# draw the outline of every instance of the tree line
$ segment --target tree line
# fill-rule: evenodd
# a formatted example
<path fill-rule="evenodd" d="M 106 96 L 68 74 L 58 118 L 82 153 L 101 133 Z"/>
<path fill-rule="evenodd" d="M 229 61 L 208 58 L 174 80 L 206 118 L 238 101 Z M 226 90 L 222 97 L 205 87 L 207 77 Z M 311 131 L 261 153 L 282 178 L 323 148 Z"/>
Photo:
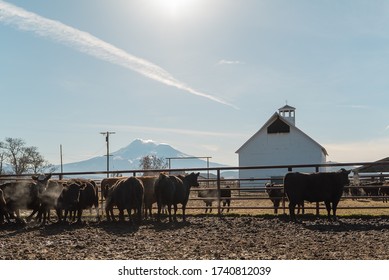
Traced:
<path fill-rule="evenodd" d="M 49 170 L 52 172 L 54 171 L 53 165 L 48 162 L 39 152 L 37 147 L 33 146 L 27 146 L 25 140 L 18 138 L 13 138 L 7 137 L 4 141 L 0 141 L 0 174 L 4 174 L 9 173 L 18 175 L 22 174 L 31 173 L 40 173 Z M 8 165 L 8 168 L 5 166 Z"/>

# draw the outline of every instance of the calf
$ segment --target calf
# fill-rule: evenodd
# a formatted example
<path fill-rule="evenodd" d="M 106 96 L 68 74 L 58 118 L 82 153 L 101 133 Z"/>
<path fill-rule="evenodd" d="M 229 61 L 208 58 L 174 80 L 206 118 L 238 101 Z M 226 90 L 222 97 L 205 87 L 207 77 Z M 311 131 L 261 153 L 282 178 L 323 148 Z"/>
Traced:
<path fill-rule="evenodd" d="M 275 186 L 274 183 L 267 183 L 265 186 L 265 190 L 273 204 L 274 212 L 274 214 L 278 214 L 278 210 L 281 200 L 283 200 L 285 195 L 284 196 L 284 191 L 282 187 L 278 186 Z"/>
<path fill-rule="evenodd" d="M 221 211 L 222 213 L 226 207 L 228 213 L 230 209 L 231 195 L 231 191 L 229 186 L 226 186 L 226 188 L 222 188 L 221 187 L 220 192 L 216 189 L 210 189 L 202 190 L 198 191 L 198 197 L 203 198 L 205 198 L 203 200 L 206 205 L 205 209 L 205 213 L 207 213 L 209 209 L 210 214 L 212 211 L 212 205 L 213 201 L 217 200 L 219 196 L 219 192 L 220 194 L 220 199 L 222 204 Z"/>
<path fill-rule="evenodd" d="M 218 194 L 218 193 L 217 189 L 205 189 L 207 190 L 202 190 L 198 191 L 198 197 L 203 198 L 203 202 L 205 203 L 205 213 L 209 212 L 208 211 L 208 209 L 211 214 L 212 210 L 212 205 L 213 201 L 217 200 Z"/>

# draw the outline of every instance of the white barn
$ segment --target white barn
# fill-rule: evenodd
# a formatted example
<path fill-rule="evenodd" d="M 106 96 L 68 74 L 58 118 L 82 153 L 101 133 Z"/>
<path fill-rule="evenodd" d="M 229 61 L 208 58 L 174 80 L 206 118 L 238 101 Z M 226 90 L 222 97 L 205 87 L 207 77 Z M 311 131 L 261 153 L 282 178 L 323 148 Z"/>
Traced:
<path fill-rule="evenodd" d="M 236 151 L 239 158 L 239 167 L 250 166 L 264 166 L 287 165 L 310 164 L 320 164 L 326 162 L 327 150 L 298 128 L 295 126 L 295 108 L 286 104 L 284 107 L 280 108 L 278 112 L 274 113 L 266 123 Z M 288 171 L 287 169 L 250 169 L 239 171 L 239 179 L 255 179 L 259 178 L 266 179 L 255 183 L 251 181 L 241 181 L 241 187 L 246 187 L 258 185 L 263 185 L 271 180 L 278 183 Z M 314 172 L 314 168 L 305 169 L 301 168 L 292 171 L 310 172 Z"/>

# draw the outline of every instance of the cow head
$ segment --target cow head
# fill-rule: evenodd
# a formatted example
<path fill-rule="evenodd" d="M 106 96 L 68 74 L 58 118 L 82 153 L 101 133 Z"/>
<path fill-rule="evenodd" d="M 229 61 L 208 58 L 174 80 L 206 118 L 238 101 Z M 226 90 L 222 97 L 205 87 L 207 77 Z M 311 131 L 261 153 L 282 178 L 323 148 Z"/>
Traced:
<path fill-rule="evenodd" d="M 76 210 L 77 207 L 79 203 L 81 186 L 78 184 L 74 182 L 71 183 L 65 187 L 64 187 L 58 200 L 58 202 L 59 206 L 63 209 L 72 210 Z"/>
<path fill-rule="evenodd" d="M 190 186 L 198 187 L 198 185 L 199 187 L 198 178 L 200 174 L 199 172 L 197 173 L 196 173 L 193 172 L 188 175 L 186 175 L 184 179 L 188 184 Z"/>
<path fill-rule="evenodd" d="M 343 186 L 349 185 L 350 183 L 349 179 L 349 175 L 351 171 L 351 170 L 348 171 L 343 168 L 338 171 L 338 172 L 340 176 L 341 180 Z"/>
<path fill-rule="evenodd" d="M 41 193 L 46 189 L 47 185 L 48 182 L 52 175 L 50 174 L 44 175 L 46 174 L 40 174 L 38 175 L 32 175 L 31 177 L 34 181 L 36 184 L 38 188 L 39 193 Z"/>

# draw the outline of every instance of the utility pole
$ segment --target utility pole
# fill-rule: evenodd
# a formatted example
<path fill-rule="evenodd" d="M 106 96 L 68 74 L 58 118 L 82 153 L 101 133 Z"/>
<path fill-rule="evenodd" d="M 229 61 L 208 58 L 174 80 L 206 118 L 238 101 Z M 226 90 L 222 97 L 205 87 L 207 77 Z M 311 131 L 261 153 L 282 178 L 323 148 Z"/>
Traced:
<path fill-rule="evenodd" d="M 107 153 L 106 155 L 107 159 L 107 179 L 109 176 L 109 155 L 110 157 L 109 148 L 109 135 L 111 134 L 115 134 L 115 132 L 112 132 L 109 131 L 105 132 L 101 132 L 99 133 L 106 136 L 106 145 L 107 149 L 106 147 Z"/>
<path fill-rule="evenodd" d="M 60 158 L 61 172 L 61 176 L 60 174 L 59 178 L 61 181 L 63 177 L 63 159 L 62 148 L 62 144 L 60 144 Z"/>

